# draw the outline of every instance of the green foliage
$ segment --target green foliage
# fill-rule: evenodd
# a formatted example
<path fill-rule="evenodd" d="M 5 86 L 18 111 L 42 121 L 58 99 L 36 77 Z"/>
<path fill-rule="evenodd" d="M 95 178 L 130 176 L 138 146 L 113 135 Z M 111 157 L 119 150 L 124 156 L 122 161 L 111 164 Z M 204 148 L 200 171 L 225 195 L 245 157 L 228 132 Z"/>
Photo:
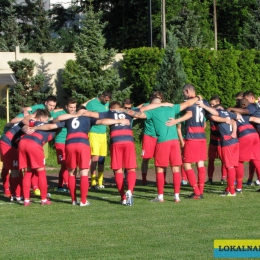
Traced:
<path fill-rule="evenodd" d="M 10 96 L 9 100 L 10 110 L 10 117 L 12 118 L 16 116 L 20 111 L 22 107 L 26 107 L 36 103 L 40 103 L 44 101 L 47 95 L 51 94 L 53 90 L 50 88 L 44 88 L 44 84 L 45 76 L 41 73 L 37 73 L 34 77 L 33 74 L 34 68 L 36 64 L 33 60 L 25 59 L 19 61 L 9 62 L 8 63 L 14 74 L 17 80 L 17 84 L 12 88 L 10 90 Z M 6 106 L 6 98 L 4 98 L 1 103 L 1 105 Z"/>
<path fill-rule="evenodd" d="M 156 75 L 159 70 L 158 64 L 162 63 L 162 68 L 159 75 L 162 88 L 161 89 L 166 97 L 170 96 L 169 101 L 176 101 L 175 96 L 176 92 L 172 86 L 182 86 L 184 79 L 183 73 L 187 75 L 186 82 L 192 82 L 196 87 L 197 93 L 202 95 L 205 99 L 209 100 L 213 94 L 218 94 L 222 99 L 223 105 L 226 107 L 232 106 L 236 103 L 234 97 L 237 92 L 242 91 L 251 90 L 255 92 L 257 96 L 260 95 L 260 52 L 255 50 L 240 51 L 232 49 L 218 52 L 205 49 L 178 49 L 180 55 L 178 63 L 182 60 L 184 70 L 177 71 L 175 56 L 177 49 L 170 48 L 170 43 L 165 51 L 165 60 L 161 62 L 163 51 L 156 48 L 154 52 L 151 48 L 145 48 L 133 49 L 126 51 L 123 65 L 125 77 L 125 81 L 129 83 L 134 82 L 132 99 L 135 103 L 139 104 L 147 100 L 153 88 L 159 89 L 160 85 L 155 85 Z M 148 56 L 147 53 L 153 53 L 152 59 L 144 59 Z M 181 81 L 177 84 L 178 75 L 182 75 Z M 150 62 L 152 61 L 156 60 L 157 63 Z M 183 99 L 179 97 L 178 102 Z M 145 81 L 144 79 L 150 79 Z"/>
<path fill-rule="evenodd" d="M 28 45 L 28 51 L 33 52 L 39 53 L 48 52 L 58 52 L 60 50 L 56 41 L 52 36 L 51 26 L 52 20 L 48 18 L 48 12 L 49 11 L 45 10 L 44 3 L 42 0 L 27 0 L 22 4 L 16 5 L 16 19 L 18 20 L 18 24 L 21 29 L 21 34 L 23 37 L 26 45 Z"/>
<path fill-rule="evenodd" d="M 105 39 L 102 33 L 104 26 L 100 19 L 102 14 L 101 12 L 96 13 L 90 8 L 82 18 L 81 25 L 83 26 L 77 42 L 75 43 L 74 48 L 76 59 L 75 63 L 71 61 L 67 62 L 65 70 L 63 72 L 63 77 L 64 81 L 62 87 L 67 90 L 69 96 L 73 96 L 80 102 L 98 95 L 100 93 L 105 90 L 113 91 L 119 88 L 120 84 L 118 69 L 113 67 L 106 67 L 113 62 L 116 52 L 112 49 L 108 50 L 104 48 L 105 43 Z"/>
<path fill-rule="evenodd" d="M 149 48 L 143 47 L 141 48 L 126 50 L 124 54 L 124 59 L 122 63 L 122 66 L 124 74 L 124 80 L 125 84 L 133 86 L 131 98 L 134 100 L 135 104 L 139 104 L 142 103 L 147 102 L 154 87 L 156 77 L 159 67 L 160 69 L 163 53 L 163 51 L 158 48 Z"/>
<path fill-rule="evenodd" d="M 170 30 L 168 33 L 168 41 L 163 58 L 161 68 L 157 75 L 157 81 L 155 85 L 155 89 L 161 91 L 164 95 L 164 99 L 170 102 L 179 103 L 182 101 L 182 88 L 186 81 L 186 76 L 184 70 L 180 53 L 178 51 L 178 46 L 177 39 Z"/>
<path fill-rule="evenodd" d="M 197 93 L 199 93 L 207 99 L 209 99 L 213 94 L 217 94 L 222 98 L 222 102 L 225 107 L 233 106 L 235 103 L 234 97 L 237 92 L 241 91 L 252 90 L 257 94 L 259 93 L 259 79 L 260 75 L 259 70 L 260 67 L 259 52 L 253 50 L 251 51 L 236 51 L 232 49 L 230 50 L 216 52 L 207 50 L 189 50 L 181 50 L 181 55 L 182 55 L 186 73 L 188 80 L 196 85 L 197 89 Z"/>
<path fill-rule="evenodd" d="M 17 22 L 17 16 L 16 9 L 13 3 L 12 2 L 14 1 L 9 1 L 6 6 L 3 7 L 1 15 L 2 20 L 0 24 L 0 51 L 6 52 L 9 51 L 13 52 L 14 51 L 16 46 L 20 46 L 20 50 L 23 51 L 28 51 L 28 49 L 24 44 L 24 37 L 22 33 L 21 27 Z"/>
<path fill-rule="evenodd" d="M 171 23 L 172 25 L 173 30 L 172 31 L 175 36 L 178 40 L 178 45 L 182 47 L 183 49 L 184 47 L 191 48 L 199 48 L 204 47 L 204 48 L 208 46 L 207 42 L 203 41 L 203 35 L 202 35 L 199 23 L 200 16 L 196 14 L 196 11 L 194 10 L 193 3 L 195 1 L 189 0 L 183 0 L 179 2 L 181 2 L 182 6 L 177 16 L 173 17 L 173 19 Z"/>

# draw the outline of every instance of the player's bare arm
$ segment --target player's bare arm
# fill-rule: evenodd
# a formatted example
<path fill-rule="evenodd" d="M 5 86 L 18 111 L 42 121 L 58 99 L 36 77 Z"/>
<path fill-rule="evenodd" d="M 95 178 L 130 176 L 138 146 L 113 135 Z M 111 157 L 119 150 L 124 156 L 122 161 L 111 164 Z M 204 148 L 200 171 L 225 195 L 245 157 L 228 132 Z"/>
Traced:
<path fill-rule="evenodd" d="M 177 119 L 173 118 L 169 118 L 169 119 L 166 123 L 167 126 L 172 126 L 178 124 L 191 118 L 192 117 L 192 113 L 191 111 L 187 111 L 185 115 Z"/>
<path fill-rule="evenodd" d="M 197 96 L 191 99 L 189 99 L 186 101 L 181 103 L 180 106 L 180 111 L 181 111 L 187 108 L 188 107 L 189 107 L 195 104 L 197 101 L 202 100 L 202 97 L 199 95 L 197 95 Z"/>
<path fill-rule="evenodd" d="M 246 108 L 236 108 L 232 107 L 227 109 L 228 112 L 232 112 L 239 113 L 243 115 L 248 115 L 249 114 L 249 110 Z"/>
<path fill-rule="evenodd" d="M 130 125 L 130 121 L 127 119 L 114 119 L 106 118 L 104 119 L 100 119 L 96 121 L 96 124 L 111 125 L 117 124 L 126 125 Z"/>
<path fill-rule="evenodd" d="M 141 107 L 140 110 L 142 112 L 149 110 L 155 109 L 159 107 L 166 106 L 170 106 L 171 108 L 174 104 L 166 102 L 162 102 L 164 103 L 158 103 L 150 104 L 146 106 Z"/>
<path fill-rule="evenodd" d="M 56 122 L 64 121 L 69 119 L 78 117 L 78 115 L 76 114 L 64 114 L 57 117 L 57 118 L 53 120 L 53 123 L 58 123 Z"/>
<path fill-rule="evenodd" d="M 145 119 L 147 118 L 145 113 L 140 111 L 137 111 L 129 109 L 122 109 L 121 111 L 131 116 L 136 118 Z"/>
<path fill-rule="evenodd" d="M 96 118 L 99 118 L 99 113 L 97 112 L 88 111 L 83 109 L 83 113 L 80 115 L 84 116 Z"/>
<path fill-rule="evenodd" d="M 218 116 L 213 116 L 215 115 L 211 116 L 211 120 L 216 122 L 223 123 L 231 124 L 232 123 L 230 117 L 223 118 Z"/>
<path fill-rule="evenodd" d="M 260 118 L 258 117 L 253 117 L 253 116 L 248 119 L 250 120 L 248 121 L 253 122 L 257 124 L 260 124 Z"/>
<path fill-rule="evenodd" d="M 237 124 L 235 120 L 231 120 L 232 130 L 231 137 L 233 138 L 237 138 Z"/>
<path fill-rule="evenodd" d="M 209 112 L 209 113 L 213 115 L 218 116 L 218 111 L 214 108 L 210 106 L 205 105 L 203 102 L 204 101 L 199 100 L 201 101 L 197 101 L 196 104 L 200 107 L 204 109 Z"/>

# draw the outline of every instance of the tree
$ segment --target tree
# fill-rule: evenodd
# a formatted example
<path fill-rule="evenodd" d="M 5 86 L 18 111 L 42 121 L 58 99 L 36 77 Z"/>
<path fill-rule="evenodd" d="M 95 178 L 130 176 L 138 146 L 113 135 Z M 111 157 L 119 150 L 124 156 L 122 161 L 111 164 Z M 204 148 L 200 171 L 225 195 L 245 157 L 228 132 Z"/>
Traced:
<path fill-rule="evenodd" d="M 170 24 L 172 25 L 174 29 L 173 33 L 176 37 L 178 40 L 179 46 L 183 47 L 192 48 L 203 48 L 208 47 L 210 43 L 204 40 L 204 36 L 202 32 L 200 27 L 200 23 L 201 15 L 198 14 L 194 5 L 194 1 L 188 0 L 181 0 L 180 3 L 181 3 L 181 7 L 177 15 L 172 18 L 172 20 L 170 20 Z"/>
<path fill-rule="evenodd" d="M 32 52 L 42 53 L 45 52 L 58 52 L 59 50 L 56 39 L 52 35 L 51 26 L 52 20 L 48 18 L 48 11 L 45 10 L 44 6 L 44 2 L 41 0 L 24 0 L 24 2 L 17 6 L 17 17 L 19 25 L 21 28 L 23 37 L 25 38 L 25 42 L 28 46 L 28 49 Z"/>
<path fill-rule="evenodd" d="M 168 33 L 168 40 L 167 44 L 163 58 L 161 68 L 157 75 L 157 81 L 155 85 L 155 90 L 159 90 L 162 91 L 166 100 L 171 102 L 178 103 L 182 101 L 182 90 L 181 92 L 183 86 L 186 82 L 186 76 L 184 70 L 180 53 L 178 51 L 178 42 L 176 37 L 173 33 L 174 29 L 172 28 Z"/>
<path fill-rule="evenodd" d="M 68 94 L 77 98 L 78 102 L 82 102 L 89 98 L 92 98 L 104 90 L 110 90 L 112 91 L 118 89 L 120 85 L 120 80 L 118 70 L 112 67 L 106 68 L 106 67 L 113 62 L 116 53 L 114 49 L 105 49 L 105 39 L 102 33 L 105 24 L 101 23 L 102 12 L 95 13 L 91 7 L 82 17 L 81 25 L 82 29 L 77 42 L 75 43 L 74 48 L 76 59 L 75 63 L 71 61 L 67 62 L 66 67 L 63 73 L 64 82 L 62 87 L 67 90 Z"/>
<path fill-rule="evenodd" d="M 52 88 L 44 88 L 44 82 L 45 76 L 41 73 L 37 73 L 34 77 L 33 74 L 34 68 L 36 64 L 33 60 L 25 59 L 20 61 L 8 62 L 8 63 L 14 74 L 17 80 L 17 84 L 12 88 L 10 90 L 9 107 L 10 105 L 10 117 L 15 117 L 20 111 L 22 107 L 30 106 L 33 104 L 40 103 L 44 101 L 46 97 L 52 93 Z M 1 103 L 2 106 L 6 106 L 6 99 L 3 99 Z"/>
<path fill-rule="evenodd" d="M 5 51 L 3 52 L 10 51 L 15 51 L 15 46 L 20 46 L 20 50 L 23 51 L 28 51 L 27 47 L 24 45 L 24 41 L 23 36 L 21 33 L 21 29 L 17 22 L 16 5 L 15 5 L 13 0 L 11 0 L 3 3 L 0 7 L 0 13 L 2 20 L 0 24 L 0 51 Z"/>

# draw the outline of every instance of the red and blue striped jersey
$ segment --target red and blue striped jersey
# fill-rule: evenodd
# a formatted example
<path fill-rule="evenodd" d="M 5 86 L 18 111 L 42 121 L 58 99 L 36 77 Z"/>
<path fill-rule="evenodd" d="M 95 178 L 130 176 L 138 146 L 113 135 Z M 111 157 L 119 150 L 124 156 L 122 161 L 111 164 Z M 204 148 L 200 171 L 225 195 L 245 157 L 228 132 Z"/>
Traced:
<path fill-rule="evenodd" d="M 65 121 L 63 121 L 67 129 L 66 146 L 67 144 L 78 143 L 83 143 L 89 146 L 89 143 L 88 134 L 90 130 L 91 126 L 96 124 L 97 119 L 89 117 L 84 116 L 80 116 L 80 117 L 73 118 Z"/>
<path fill-rule="evenodd" d="M 238 143 L 238 138 L 233 138 L 231 137 L 232 129 L 232 125 L 230 125 L 226 123 L 222 123 L 216 122 L 217 126 L 219 130 L 220 134 L 221 145 L 222 147 L 227 146 L 234 145 L 232 144 Z M 219 113 L 219 117 L 223 118 L 227 118 L 228 117 L 232 119 L 236 119 L 237 115 L 234 113 L 223 110 L 217 109 L 218 113 Z M 207 115 L 210 117 L 211 117 L 211 115 Z"/>
<path fill-rule="evenodd" d="M 40 130 L 36 130 L 34 133 L 30 134 L 26 134 L 21 137 L 21 140 L 23 140 L 25 139 L 34 141 L 40 145 L 42 146 L 47 142 L 51 141 L 54 137 L 56 133 L 57 129 L 53 129 L 55 130 L 44 131 Z M 34 124 L 35 126 L 39 126 L 44 124 L 48 124 L 49 123 L 44 123 L 39 121 L 35 121 Z M 60 128 L 61 123 L 57 123 L 57 126 Z"/>
<path fill-rule="evenodd" d="M 101 118 L 120 119 L 127 119 L 130 121 L 130 125 L 115 124 L 110 126 L 110 144 L 118 143 L 133 142 L 134 142 L 132 127 L 131 125 L 133 118 L 127 114 L 119 111 L 113 110 L 111 111 L 105 112 L 103 113 L 99 113 L 100 117 Z"/>
<path fill-rule="evenodd" d="M 249 104 L 247 107 L 247 108 L 249 111 L 249 115 L 256 117 L 259 117 L 260 119 L 260 111 L 259 107 L 255 104 Z M 260 124 L 255 124 L 254 122 L 253 126 L 254 125 L 258 133 L 260 134 Z"/>
<path fill-rule="evenodd" d="M 210 144 L 216 146 L 220 145 L 220 133 L 217 125 L 216 122 L 210 120 Z"/>
<path fill-rule="evenodd" d="M 20 122 L 16 124 L 8 130 L 2 135 L 1 140 L 2 141 L 6 143 L 6 144 L 15 148 L 17 148 L 20 137 L 24 134 L 21 130 L 21 129 L 24 125 L 21 120 L 21 122 Z"/>
<path fill-rule="evenodd" d="M 190 140 L 199 140 L 206 139 L 206 137 L 204 127 L 205 110 L 195 104 L 185 109 L 186 112 L 191 111 L 192 113 L 192 117 L 186 121 L 186 135 L 185 139 Z M 203 99 L 203 103 L 208 106 L 209 106 L 208 102 L 204 100 Z"/>
<path fill-rule="evenodd" d="M 243 115 L 240 120 L 235 121 L 237 122 L 238 137 L 241 138 L 245 136 L 251 135 L 253 134 L 257 134 L 257 132 L 253 125 L 249 122 L 250 116 L 245 116 Z"/>

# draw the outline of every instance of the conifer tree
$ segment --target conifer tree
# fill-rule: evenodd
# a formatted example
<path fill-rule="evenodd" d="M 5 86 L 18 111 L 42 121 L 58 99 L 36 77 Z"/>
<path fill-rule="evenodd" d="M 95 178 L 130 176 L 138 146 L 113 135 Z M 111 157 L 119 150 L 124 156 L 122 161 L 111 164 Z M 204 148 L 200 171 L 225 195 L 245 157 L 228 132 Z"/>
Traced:
<path fill-rule="evenodd" d="M 112 91 L 118 89 L 120 85 L 120 77 L 117 69 L 112 67 L 107 68 L 107 65 L 112 63 L 116 53 L 114 49 L 105 49 L 105 39 L 102 33 L 104 28 L 105 24 L 101 22 L 102 12 L 94 13 L 91 7 L 82 17 L 81 25 L 82 29 L 78 39 L 74 46 L 74 50 L 76 57 L 76 61 L 67 61 L 63 76 L 64 82 L 62 87 L 67 90 L 69 95 L 74 96 L 80 103 L 90 98 L 94 97 L 103 91 L 108 90 Z"/>
<path fill-rule="evenodd" d="M 159 90 L 163 92 L 165 100 L 171 102 L 178 103 L 183 100 L 182 95 L 182 87 L 186 82 L 186 78 L 180 53 L 178 51 L 178 45 L 177 38 L 172 34 L 172 27 L 168 34 L 168 39 L 167 44 L 163 58 L 161 68 L 157 75 L 157 82 L 155 85 L 155 90 Z"/>
<path fill-rule="evenodd" d="M 9 100 L 10 112 L 10 118 L 15 117 L 20 111 L 22 107 L 26 107 L 38 103 L 42 103 L 48 95 L 52 94 L 53 88 L 44 88 L 44 83 L 45 77 L 43 73 L 38 73 L 33 77 L 34 68 L 36 65 L 33 60 L 25 59 L 20 60 L 22 61 L 7 62 L 12 70 L 13 71 L 17 81 L 17 83 L 14 87 L 10 89 L 10 96 Z M 6 106 L 6 99 L 2 99 L 1 105 Z"/>

